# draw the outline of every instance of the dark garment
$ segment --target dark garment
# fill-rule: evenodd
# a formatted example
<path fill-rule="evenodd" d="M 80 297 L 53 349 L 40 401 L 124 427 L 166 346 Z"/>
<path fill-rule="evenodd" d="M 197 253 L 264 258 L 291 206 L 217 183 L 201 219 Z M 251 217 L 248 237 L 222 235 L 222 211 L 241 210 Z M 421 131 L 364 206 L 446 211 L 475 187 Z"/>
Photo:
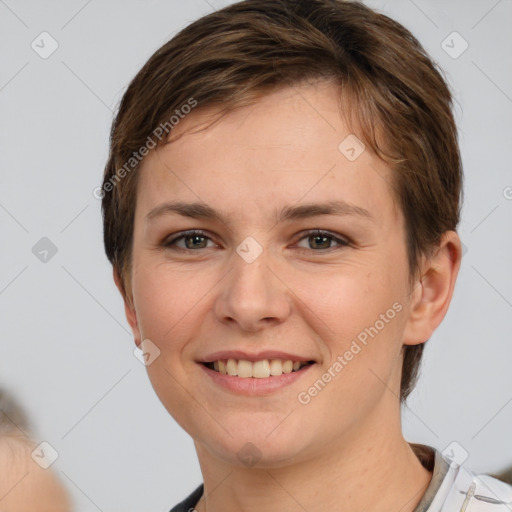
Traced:
<path fill-rule="evenodd" d="M 203 493 L 203 483 L 198 488 L 193 491 L 187 498 L 180 503 L 175 506 L 170 512 L 192 512 L 195 506 L 201 497 Z"/>
<path fill-rule="evenodd" d="M 441 453 L 430 446 L 410 443 L 412 448 L 424 467 L 433 473 L 432 479 L 421 500 L 413 512 L 427 512 L 430 505 L 449 469 L 449 465 L 441 455 Z M 202 483 L 197 489 L 183 501 L 174 507 L 170 512 L 192 512 L 202 495 L 204 488 Z"/>

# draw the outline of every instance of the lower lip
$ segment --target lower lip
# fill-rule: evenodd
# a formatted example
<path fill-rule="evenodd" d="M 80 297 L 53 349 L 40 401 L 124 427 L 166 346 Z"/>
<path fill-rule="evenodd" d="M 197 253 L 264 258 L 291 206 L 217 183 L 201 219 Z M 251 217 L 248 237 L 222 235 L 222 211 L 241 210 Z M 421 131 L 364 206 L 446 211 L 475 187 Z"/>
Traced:
<path fill-rule="evenodd" d="M 203 370 L 213 381 L 217 385 L 225 389 L 238 394 L 254 396 L 271 394 L 271 393 L 290 385 L 302 378 L 314 365 L 314 363 L 303 367 L 300 370 L 278 376 L 272 376 L 265 378 L 252 378 L 254 377 L 244 378 L 222 374 L 205 366 L 206 365 L 200 364 Z"/>

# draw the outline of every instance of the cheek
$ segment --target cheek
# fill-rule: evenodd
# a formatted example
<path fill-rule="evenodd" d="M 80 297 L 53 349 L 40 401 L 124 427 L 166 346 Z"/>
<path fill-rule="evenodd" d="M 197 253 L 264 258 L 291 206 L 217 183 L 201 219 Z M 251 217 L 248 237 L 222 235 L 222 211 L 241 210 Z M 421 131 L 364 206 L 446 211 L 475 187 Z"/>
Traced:
<path fill-rule="evenodd" d="M 401 336 L 406 310 L 398 277 L 390 268 L 388 272 L 366 271 L 359 274 L 334 273 L 328 277 L 305 280 L 301 292 L 305 302 L 322 321 L 316 323 L 322 325 L 322 343 L 325 348 L 326 356 L 323 362 L 321 379 L 325 376 L 326 386 L 313 379 L 305 385 L 300 398 L 302 404 L 308 400 L 312 416 L 322 416 L 326 409 L 335 421 L 325 427 L 335 435 L 338 428 L 347 428 L 374 409 L 389 388 L 395 385 L 400 367 Z"/>
<path fill-rule="evenodd" d="M 161 265 L 156 267 L 149 265 L 140 271 L 134 281 L 134 295 L 136 299 L 137 316 L 142 339 L 150 339 L 160 350 L 158 357 L 146 368 L 151 384 L 159 399 L 169 412 L 183 428 L 190 427 L 190 416 L 202 417 L 204 413 L 195 400 L 191 400 L 191 394 L 186 390 L 190 388 L 188 371 L 193 364 L 186 354 L 188 341 L 197 336 L 202 324 L 201 319 L 207 314 L 208 307 L 205 295 L 204 280 L 187 273 L 170 271 Z"/>
<path fill-rule="evenodd" d="M 402 275 L 397 266 L 390 265 L 386 268 L 375 264 L 370 267 L 380 270 L 371 270 L 369 266 L 348 272 L 346 268 L 323 275 L 307 276 L 300 285 L 296 282 L 298 293 L 305 305 L 304 312 L 310 309 L 313 313 L 311 323 L 316 320 L 315 329 L 322 338 L 321 345 L 324 349 L 323 371 L 330 374 L 325 377 L 331 382 L 315 401 L 319 408 L 326 407 L 334 401 L 353 410 L 366 400 L 374 403 L 386 388 L 381 381 L 388 382 L 399 368 L 399 356 L 406 309 L 403 298 Z"/>
<path fill-rule="evenodd" d="M 134 279 L 134 293 L 138 322 L 142 337 L 151 339 L 163 350 L 173 340 L 179 341 L 184 327 L 190 323 L 199 310 L 201 298 L 205 293 L 204 285 L 193 274 L 172 271 L 163 265 L 151 265 L 147 264 L 139 267 L 139 271 Z"/>
<path fill-rule="evenodd" d="M 363 266 L 357 269 L 351 269 L 346 266 L 342 268 L 332 269 L 327 272 L 303 275 L 295 279 L 293 289 L 305 307 L 314 312 L 323 323 L 325 332 L 327 337 L 342 340 L 346 340 L 355 336 L 364 328 L 375 323 L 379 319 L 379 315 L 384 313 L 396 302 L 402 302 L 404 291 L 400 285 L 400 278 L 392 268 L 383 269 L 376 264 Z"/>

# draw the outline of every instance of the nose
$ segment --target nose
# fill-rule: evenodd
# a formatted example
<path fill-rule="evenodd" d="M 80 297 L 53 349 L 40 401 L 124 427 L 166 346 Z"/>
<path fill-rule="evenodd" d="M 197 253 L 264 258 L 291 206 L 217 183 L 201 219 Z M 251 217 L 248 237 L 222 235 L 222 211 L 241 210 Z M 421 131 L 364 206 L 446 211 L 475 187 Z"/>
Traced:
<path fill-rule="evenodd" d="M 276 271 L 272 269 L 272 263 L 267 256 L 267 250 L 263 252 L 254 262 L 249 263 L 236 253 L 233 254 L 233 264 L 231 270 L 221 282 L 221 288 L 214 305 L 214 312 L 219 322 L 236 325 L 241 331 L 256 332 L 272 325 L 277 325 L 285 321 L 289 317 L 291 310 L 291 297 L 287 287 Z"/>

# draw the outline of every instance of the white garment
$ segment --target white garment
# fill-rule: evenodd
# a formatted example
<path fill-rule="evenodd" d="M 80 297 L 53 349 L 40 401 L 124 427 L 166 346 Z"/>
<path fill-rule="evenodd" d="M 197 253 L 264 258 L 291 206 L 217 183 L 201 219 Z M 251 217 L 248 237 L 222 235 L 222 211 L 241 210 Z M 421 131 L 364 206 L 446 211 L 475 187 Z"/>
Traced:
<path fill-rule="evenodd" d="M 449 464 L 447 471 L 426 512 L 512 512 L 512 486 L 488 475 L 482 474 L 476 474 L 462 466 L 452 462 L 436 451 L 436 465 L 438 465 L 438 458 L 443 457 L 444 464 Z"/>

